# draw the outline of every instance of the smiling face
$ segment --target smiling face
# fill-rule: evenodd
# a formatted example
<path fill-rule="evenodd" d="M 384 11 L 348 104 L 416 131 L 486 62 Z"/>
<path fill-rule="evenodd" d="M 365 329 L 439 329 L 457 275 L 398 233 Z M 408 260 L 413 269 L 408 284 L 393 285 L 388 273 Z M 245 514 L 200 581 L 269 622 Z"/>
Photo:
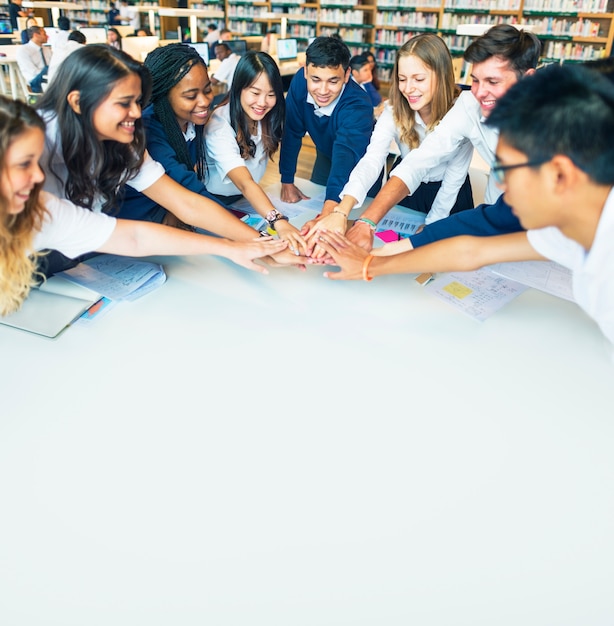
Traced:
<path fill-rule="evenodd" d="M 210 109 L 213 98 L 211 83 L 206 67 L 202 63 L 197 63 L 190 70 L 168 93 L 168 100 L 179 124 L 184 133 L 187 129 L 188 122 L 198 125 L 205 125 L 209 119 Z"/>
<path fill-rule="evenodd" d="M 355 80 L 360 84 L 366 83 L 372 81 L 372 71 L 371 64 L 367 63 L 357 70 L 352 70 L 352 74 Z"/>
<path fill-rule="evenodd" d="M 515 71 L 511 67 L 508 60 L 498 57 L 492 57 L 483 62 L 474 64 L 471 73 L 472 82 L 471 87 L 471 92 L 478 101 L 483 116 L 487 118 L 496 104 L 496 101 L 504 95 L 510 87 L 518 81 L 518 77 Z"/>
<path fill-rule="evenodd" d="M 108 96 L 95 110 L 92 119 L 97 138 L 101 141 L 116 141 L 120 143 L 131 143 L 134 137 L 135 129 L 135 121 L 141 117 L 141 78 L 136 74 L 130 74 L 116 82 Z"/>
<path fill-rule="evenodd" d="M 241 91 L 241 96 L 240 98 L 241 106 L 246 115 L 253 121 L 261 121 L 273 108 L 277 102 L 277 98 L 267 75 L 263 71 L 252 84 Z"/>
<path fill-rule="evenodd" d="M 348 81 L 350 74 L 350 70 L 344 71 L 341 65 L 334 68 L 330 67 L 318 67 L 312 64 L 308 64 L 305 69 L 305 75 L 307 82 L 307 90 L 319 107 L 324 107 L 332 103 L 340 95 L 344 85 Z"/>
<path fill-rule="evenodd" d="M 44 175 L 39 163 L 44 147 L 44 132 L 37 128 L 28 128 L 12 142 L 6 152 L 4 170 L 0 179 L 1 192 L 8 205 L 8 213 L 17 214 L 23 210 L 35 185 L 44 181 Z"/>
<path fill-rule="evenodd" d="M 399 59 L 398 66 L 398 86 L 401 93 L 407 101 L 411 109 L 419 113 L 425 123 L 430 123 L 431 105 L 436 88 L 436 77 L 435 72 L 424 63 L 421 59 L 414 55 L 410 54 Z"/>
<path fill-rule="evenodd" d="M 498 186 L 504 191 L 504 200 L 512 207 L 512 211 L 519 219 L 524 229 L 536 229 L 558 224 L 557 207 L 551 207 L 548 201 L 552 184 L 547 175 L 548 162 L 542 166 L 530 167 L 518 167 L 504 171 L 504 182 Z M 498 164 L 508 166 L 528 163 L 527 155 L 508 144 L 503 137 L 499 137 L 496 155 Z"/>

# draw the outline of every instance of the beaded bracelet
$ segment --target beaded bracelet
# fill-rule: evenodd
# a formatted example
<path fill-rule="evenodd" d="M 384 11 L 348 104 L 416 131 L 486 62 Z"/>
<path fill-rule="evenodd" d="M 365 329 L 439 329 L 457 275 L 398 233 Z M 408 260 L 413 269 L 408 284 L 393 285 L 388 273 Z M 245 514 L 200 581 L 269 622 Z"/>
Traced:
<path fill-rule="evenodd" d="M 331 212 L 333 213 L 337 213 L 343 215 L 347 220 L 348 216 L 345 213 L 336 209 L 335 209 Z"/>
<path fill-rule="evenodd" d="M 374 278 L 368 276 L 368 269 L 370 264 L 373 259 L 374 258 L 372 254 L 369 254 L 364 260 L 362 268 L 362 276 L 364 281 L 370 281 Z"/>
<path fill-rule="evenodd" d="M 356 220 L 356 222 L 362 222 L 366 223 L 370 227 L 372 231 L 376 231 L 376 223 L 369 219 L 367 218 L 361 217 Z"/>

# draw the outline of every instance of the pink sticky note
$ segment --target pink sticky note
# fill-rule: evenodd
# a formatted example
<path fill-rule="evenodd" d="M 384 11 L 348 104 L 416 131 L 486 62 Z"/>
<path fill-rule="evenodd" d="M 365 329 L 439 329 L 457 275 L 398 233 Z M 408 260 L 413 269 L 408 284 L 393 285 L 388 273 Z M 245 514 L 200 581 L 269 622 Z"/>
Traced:
<path fill-rule="evenodd" d="M 375 232 L 376 236 L 386 243 L 392 242 L 394 241 L 398 241 L 399 237 L 395 231 L 391 230 L 385 230 L 387 231 Z"/>

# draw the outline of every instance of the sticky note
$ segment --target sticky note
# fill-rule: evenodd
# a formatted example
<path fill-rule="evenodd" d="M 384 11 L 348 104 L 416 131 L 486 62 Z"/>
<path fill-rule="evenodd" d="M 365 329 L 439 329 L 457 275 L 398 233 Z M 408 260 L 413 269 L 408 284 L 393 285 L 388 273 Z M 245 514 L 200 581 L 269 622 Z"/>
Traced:
<path fill-rule="evenodd" d="M 397 241 L 399 240 L 399 236 L 395 231 L 391 230 L 384 230 L 386 231 L 376 232 L 376 236 L 386 243 Z"/>
<path fill-rule="evenodd" d="M 449 293 L 455 297 L 459 299 L 463 299 L 472 293 L 472 289 L 456 281 L 454 281 L 443 287 L 443 290 Z"/>

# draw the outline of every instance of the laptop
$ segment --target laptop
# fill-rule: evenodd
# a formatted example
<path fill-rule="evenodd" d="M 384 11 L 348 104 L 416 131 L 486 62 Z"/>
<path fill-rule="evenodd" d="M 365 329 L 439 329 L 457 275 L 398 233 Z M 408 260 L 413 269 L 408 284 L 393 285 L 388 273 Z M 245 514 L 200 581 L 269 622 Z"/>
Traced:
<path fill-rule="evenodd" d="M 200 43 L 194 43 L 188 44 L 196 50 L 204 61 L 207 66 L 209 66 L 209 46 L 205 41 Z"/>
<path fill-rule="evenodd" d="M 285 39 L 277 39 L 277 56 L 280 63 L 285 62 L 292 61 L 296 61 L 298 53 L 297 39 L 291 38 Z"/>

